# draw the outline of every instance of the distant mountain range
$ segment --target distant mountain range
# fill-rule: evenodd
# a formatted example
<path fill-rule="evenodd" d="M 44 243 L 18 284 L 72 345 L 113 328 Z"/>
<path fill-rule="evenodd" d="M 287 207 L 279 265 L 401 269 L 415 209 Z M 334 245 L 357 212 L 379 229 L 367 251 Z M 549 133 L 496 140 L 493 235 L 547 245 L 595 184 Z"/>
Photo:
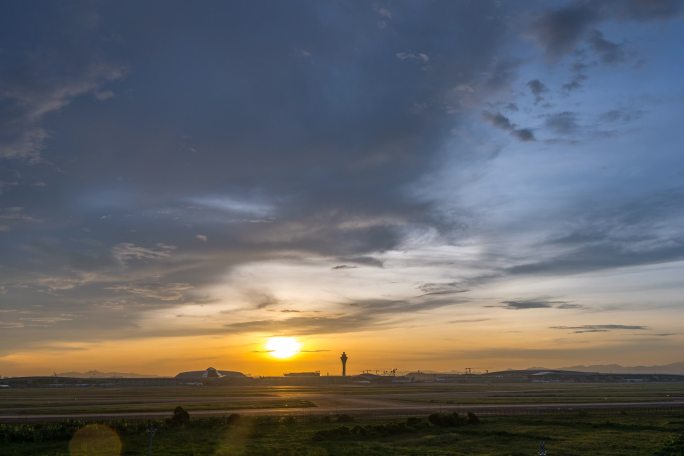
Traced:
<path fill-rule="evenodd" d="M 71 372 L 57 373 L 56 376 L 60 377 L 83 378 L 156 378 L 160 376 L 156 375 L 151 375 L 131 373 L 107 372 L 102 372 L 95 370 L 84 372 Z"/>
<path fill-rule="evenodd" d="M 624 366 L 616 364 L 588 365 L 580 365 L 564 367 L 553 370 L 563 370 L 585 372 L 616 373 L 619 374 L 626 374 L 630 373 L 637 374 L 680 374 L 684 375 L 684 362 L 663 365 L 641 366 Z M 532 367 L 535 370 L 546 370 L 547 368 Z"/>

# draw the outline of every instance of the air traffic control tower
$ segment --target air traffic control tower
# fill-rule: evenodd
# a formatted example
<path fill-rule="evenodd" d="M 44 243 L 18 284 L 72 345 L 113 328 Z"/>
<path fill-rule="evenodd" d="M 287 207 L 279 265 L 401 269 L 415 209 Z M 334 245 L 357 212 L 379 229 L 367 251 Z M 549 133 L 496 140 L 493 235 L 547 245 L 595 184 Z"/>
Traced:
<path fill-rule="evenodd" d="M 348 359 L 348 357 L 345 352 L 343 352 L 340 358 L 342 365 L 342 376 L 345 377 L 346 375 L 346 363 Z"/>

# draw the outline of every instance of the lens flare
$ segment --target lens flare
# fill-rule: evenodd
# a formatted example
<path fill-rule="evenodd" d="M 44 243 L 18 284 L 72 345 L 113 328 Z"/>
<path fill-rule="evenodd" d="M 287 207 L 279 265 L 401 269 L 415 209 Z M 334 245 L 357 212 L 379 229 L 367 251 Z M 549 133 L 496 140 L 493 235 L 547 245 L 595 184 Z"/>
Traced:
<path fill-rule="evenodd" d="M 122 444 L 117 432 L 108 426 L 103 424 L 89 424 L 79 429 L 74 435 L 69 443 L 69 451 L 70 456 L 120 456 L 122 448 Z"/>
<path fill-rule="evenodd" d="M 289 358 L 299 353 L 301 349 L 301 344 L 295 338 L 289 337 L 270 337 L 267 341 L 265 346 L 270 355 L 276 358 L 281 359 Z"/>

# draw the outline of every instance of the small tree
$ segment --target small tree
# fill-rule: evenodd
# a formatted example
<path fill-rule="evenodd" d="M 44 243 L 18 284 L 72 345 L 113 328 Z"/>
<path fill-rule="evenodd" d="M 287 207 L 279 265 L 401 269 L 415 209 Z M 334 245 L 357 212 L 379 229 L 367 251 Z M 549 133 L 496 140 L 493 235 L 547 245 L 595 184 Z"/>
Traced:
<path fill-rule="evenodd" d="M 181 406 L 177 406 L 174 410 L 173 415 L 170 422 L 174 425 L 184 425 L 190 421 L 190 416 L 188 412 L 184 410 Z"/>

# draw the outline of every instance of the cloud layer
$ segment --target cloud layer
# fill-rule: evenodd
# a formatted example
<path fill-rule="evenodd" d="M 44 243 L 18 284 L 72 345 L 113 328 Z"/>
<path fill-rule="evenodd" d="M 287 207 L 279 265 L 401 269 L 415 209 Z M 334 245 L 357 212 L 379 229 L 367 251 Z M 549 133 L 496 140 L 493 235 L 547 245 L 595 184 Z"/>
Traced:
<path fill-rule="evenodd" d="M 313 335 L 434 330 L 433 339 L 449 339 L 449 321 L 467 331 L 498 334 L 506 330 L 530 333 L 529 347 L 562 329 L 573 344 L 586 339 L 574 334 L 653 331 L 657 334 L 677 334 L 668 324 L 680 317 L 679 283 L 655 277 L 654 267 L 679 272 L 684 255 L 682 187 L 681 67 L 675 44 L 681 41 L 682 1 L 642 1 L 523 3 L 509 2 L 394 2 L 373 4 L 221 2 L 202 7 L 176 2 L 86 6 L 78 2 L 18 6 L 0 19 L 0 134 L 0 307 L 5 355 L 60 343 L 169 336 L 270 334 Z M 597 313 L 607 317 L 622 324 L 595 325 Z M 652 312 L 653 320 L 639 321 L 644 311 Z"/>

